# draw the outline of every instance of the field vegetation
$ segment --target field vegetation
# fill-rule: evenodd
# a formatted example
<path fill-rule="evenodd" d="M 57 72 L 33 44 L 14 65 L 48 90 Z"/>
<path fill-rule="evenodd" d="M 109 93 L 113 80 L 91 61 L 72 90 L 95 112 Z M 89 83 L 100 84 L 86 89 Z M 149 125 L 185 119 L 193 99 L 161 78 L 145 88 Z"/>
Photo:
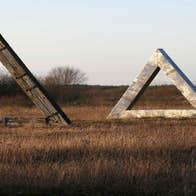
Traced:
<path fill-rule="evenodd" d="M 55 92 L 51 91 L 73 122 L 72 126 L 66 127 L 49 127 L 32 119 L 42 118 L 42 115 L 28 100 L 20 91 L 16 91 L 15 97 L 11 94 L 2 94 L 0 98 L 1 108 L 0 112 L 2 116 L 15 117 L 23 119 L 28 119 L 27 123 L 8 125 L 7 127 L 1 125 L 0 130 L 0 195 L 120 195 L 196 195 L 196 119 L 173 120 L 159 119 L 146 119 L 136 120 L 132 119 L 124 121 L 107 121 L 106 117 L 112 107 L 127 87 L 78 86 L 59 86 Z M 150 87 L 135 107 L 138 108 L 192 108 L 173 86 L 163 86 L 161 87 Z M 63 93 L 63 97 L 58 96 L 58 91 Z M 77 99 L 71 99 L 74 94 Z"/>

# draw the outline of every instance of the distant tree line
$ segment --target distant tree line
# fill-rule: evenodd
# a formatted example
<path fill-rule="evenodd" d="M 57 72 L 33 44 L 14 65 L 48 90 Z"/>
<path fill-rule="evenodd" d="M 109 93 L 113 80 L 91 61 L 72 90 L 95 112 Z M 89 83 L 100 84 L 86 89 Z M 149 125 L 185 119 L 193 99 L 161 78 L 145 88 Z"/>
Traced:
<path fill-rule="evenodd" d="M 57 67 L 50 70 L 46 75 L 46 76 L 39 77 L 37 78 L 42 85 L 47 89 L 52 96 L 56 98 L 60 102 L 76 102 L 80 99 L 82 99 L 80 94 L 76 90 L 75 92 L 71 86 L 75 86 L 84 84 L 87 80 L 87 74 L 82 71 L 73 67 L 65 66 L 62 67 Z M 11 97 L 18 96 L 25 97 L 25 96 L 21 89 L 12 77 L 8 74 L 0 74 L 0 98 L 5 97 Z M 65 89 L 72 89 L 73 92 L 69 93 L 69 95 L 67 94 L 67 90 Z M 23 99 L 24 98 L 21 98 L 21 103 Z M 24 101 L 25 103 L 26 105 L 26 101 Z"/>
<path fill-rule="evenodd" d="M 108 106 L 113 107 L 125 91 L 128 86 L 113 86 L 85 85 L 87 78 L 86 74 L 80 70 L 70 67 L 64 66 L 66 67 L 59 67 L 55 68 L 50 71 L 43 77 L 37 77 L 40 82 L 46 89 L 49 93 L 56 101 L 62 105 L 75 105 L 80 106 L 84 105 L 93 106 Z M 146 91 L 137 104 L 143 103 L 146 106 L 151 106 L 151 103 L 156 104 L 159 106 L 164 105 L 164 107 L 169 106 L 176 105 L 176 100 L 182 100 L 178 102 L 181 108 L 184 98 L 177 89 L 173 86 L 164 86 L 152 86 Z M 16 83 L 10 75 L 4 74 L 0 74 L 0 104 L 9 106 L 12 105 L 29 106 L 33 106 L 32 102 L 27 98 L 25 94 L 21 89 Z M 168 97 L 173 97 L 172 101 L 169 99 L 168 101 Z"/>
<path fill-rule="evenodd" d="M 49 93 L 56 101 L 62 105 L 74 105 L 81 106 L 79 105 L 98 106 L 109 105 L 113 106 L 117 100 L 127 87 L 125 86 L 118 87 L 108 86 L 101 86 L 97 85 L 93 86 L 84 84 L 87 82 L 87 75 L 82 70 L 76 69 L 72 67 L 65 66 L 63 67 L 59 67 L 51 69 L 44 77 L 36 77 L 39 81 L 46 89 Z M 12 77 L 8 74 L 0 74 L 0 104 L 9 106 L 12 105 L 29 106 L 33 106 L 33 103 L 27 98 L 25 94 L 18 85 Z"/>

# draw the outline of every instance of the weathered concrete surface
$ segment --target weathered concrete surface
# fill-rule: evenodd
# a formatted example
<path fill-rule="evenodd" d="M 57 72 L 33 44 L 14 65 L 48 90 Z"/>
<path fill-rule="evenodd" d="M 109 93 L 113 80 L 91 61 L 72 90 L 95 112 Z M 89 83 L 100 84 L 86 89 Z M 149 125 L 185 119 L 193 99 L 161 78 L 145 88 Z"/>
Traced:
<path fill-rule="evenodd" d="M 144 109 L 137 113 L 138 110 L 126 111 L 128 108 L 131 109 L 146 89 L 157 74 L 158 74 L 159 70 L 163 70 L 168 77 L 179 90 L 182 94 L 195 109 L 196 107 L 196 88 L 184 73 L 180 69 L 171 59 L 163 49 L 157 49 L 153 54 L 149 61 L 147 63 L 142 71 L 136 78 L 129 87 L 118 102 L 114 107 L 111 112 L 108 116 L 108 119 L 121 118 L 127 116 L 132 117 L 136 117 L 140 118 L 140 116 L 145 117 L 165 117 L 172 118 L 170 117 L 176 118 L 193 116 L 194 110 L 147 110 L 146 114 Z"/>
<path fill-rule="evenodd" d="M 138 75 L 126 91 L 115 106 L 112 110 L 108 117 L 109 118 L 115 118 L 120 113 L 128 108 L 132 108 L 137 101 L 154 78 L 160 70 L 160 69 L 161 68 L 157 67 L 157 63 L 153 60 L 156 59 L 157 54 L 155 51 L 152 56 L 144 67 L 140 74 Z"/>
<path fill-rule="evenodd" d="M 157 52 L 157 59 L 158 65 L 160 68 L 168 77 L 172 82 L 178 89 L 182 94 L 195 109 L 196 107 L 196 89 L 194 85 L 182 71 L 172 60 L 168 55 L 163 49 L 158 49 Z"/>
<path fill-rule="evenodd" d="M 137 118 L 150 118 L 154 117 L 159 118 L 178 118 L 176 119 L 185 118 L 196 118 L 196 110 L 175 110 L 171 109 L 173 110 L 127 110 L 120 113 L 119 113 L 118 117 L 115 118 L 120 119 Z"/>
<path fill-rule="evenodd" d="M 71 121 L 69 119 L 64 113 L 61 109 L 56 103 L 48 94 L 46 91 L 40 84 L 28 69 L 22 61 L 16 54 L 1 35 L 0 36 L 0 61 L 7 69 L 15 80 L 36 106 L 44 113 L 46 120 L 47 124 L 53 123 L 57 123 L 70 124 Z"/>

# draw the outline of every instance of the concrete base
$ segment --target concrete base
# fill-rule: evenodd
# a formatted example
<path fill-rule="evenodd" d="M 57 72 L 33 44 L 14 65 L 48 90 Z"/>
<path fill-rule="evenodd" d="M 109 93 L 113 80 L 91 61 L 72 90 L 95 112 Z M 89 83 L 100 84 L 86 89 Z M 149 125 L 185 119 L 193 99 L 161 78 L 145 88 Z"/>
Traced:
<path fill-rule="evenodd" d="M 138 118 L 171 118 L 175 119 L 190 118 L 196 118 L 196 109 L 191 109 L 189 110 L 127 110 L 115 115 L 116 116 L 108 116 L 108 119 L 121 119 Z"/>

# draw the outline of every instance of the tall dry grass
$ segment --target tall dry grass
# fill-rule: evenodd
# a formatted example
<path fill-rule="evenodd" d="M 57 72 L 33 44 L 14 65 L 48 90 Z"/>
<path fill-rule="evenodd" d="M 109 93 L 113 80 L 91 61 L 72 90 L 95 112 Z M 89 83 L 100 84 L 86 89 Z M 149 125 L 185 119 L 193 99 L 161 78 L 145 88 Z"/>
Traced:
<path fill-rule="evenodd" d="M 37 127 L 30 124 L 20 127 L 7 128 L 3 127 L 0 128 L 0 195 L 87 195 L 196 195 L 196 120 L 168 120 L 160 119 L 152 120 L 148 119 L 144 120 L 114 121 L 106 121 L 105 116 L 111 108 L 107 107 L 69 107 L 64 109 L 74 120 L 72 127 L 53 127 L 49 128 L 42 126 Z M 27 117 L 32 117 L 40 114 L 33 108 L 19 108 L 14 108 L 14 112 Z M 5 108 L 4 111 L 11 112 L 10 108 Z"/>
<path fill-rule="evenodd" d="M 97 106 L 67 106 L 63 109 L 73 121 L 72 127 L 47 127 L 41 124 L 35 124 L 29 123 L 20 126 L 4 127 L 0 126 L 0 195 L 113 195 L 169 195 L 173 196 L 184 195 L 192 196 L 196 195 L 196 119 L 173 120 L 159 119 L 146 119 L 122 121 L 106 121 L 105 119 L 112 107 L 113 103 L 116 98 L 116 89 L 113 94 Z M 149 89 L 141 100 L 135 108 L 157 108 L 162 107 L 169 108 L 173 106 L 186 108 L 190 106 L 180 96 L 175 95 L 176 91 L 169 87 L 168 89 L 157 90 L 161 98 L 157 99 L 157 92 L 153 89 Z M 9 105 L 0 108 L 0 116 L 24 117 L 29 119 L 41 117 L 41 113 L 34 107 L 24 107 Z M 110 101 L 113 100 L 111 104 L 105 104 Z M 170 94 L 171 96 L 163 97 Z"/>

